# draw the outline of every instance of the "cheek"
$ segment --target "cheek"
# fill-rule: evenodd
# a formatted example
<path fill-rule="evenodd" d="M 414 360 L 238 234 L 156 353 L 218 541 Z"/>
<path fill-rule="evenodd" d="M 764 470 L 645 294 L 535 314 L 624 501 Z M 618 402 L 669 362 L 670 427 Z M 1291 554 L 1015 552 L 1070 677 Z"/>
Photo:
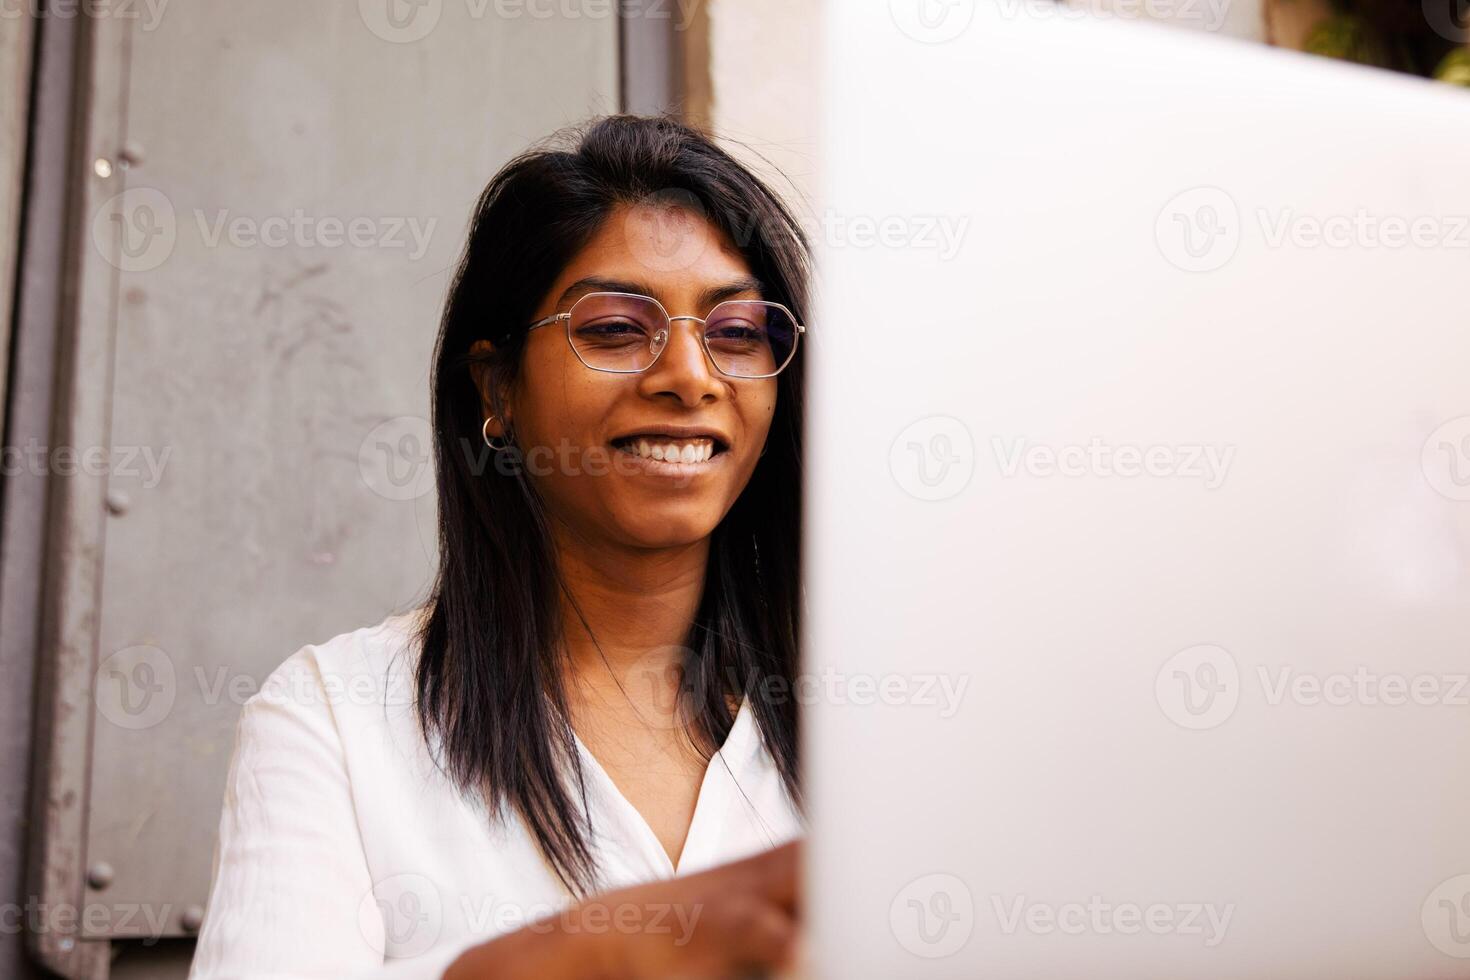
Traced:
<path fill-rule="evenodd" d="M 762 442 L 768 433 L 772 422 L 777 404 L 777 390 L 774 380 L 765 387 L 755 392 L 740 407 L 745 426 L 751 435 L 757 437 L 754 441 Z"/>
<path fill-rule="evenodd" d="M 582 446 L 596 442 L 599 423 L 606 415 L 616 395 L 609 384 L 600 384 L 577 361 L 569 366 L 560 356 L 543 358 L 528 364 L 521 377 L 520 391 L 516 400 L 517 411 L 516 426 L 523 448 L 529 451 L 534 446 Z"/>

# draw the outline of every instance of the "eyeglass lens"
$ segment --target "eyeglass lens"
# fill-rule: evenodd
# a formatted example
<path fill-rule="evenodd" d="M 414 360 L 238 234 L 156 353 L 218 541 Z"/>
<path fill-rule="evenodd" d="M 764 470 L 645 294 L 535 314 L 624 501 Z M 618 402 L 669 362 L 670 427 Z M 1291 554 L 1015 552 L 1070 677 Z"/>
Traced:
<path fill-rule="evenodd" d="M 661 307 L 649 297 L 612 293 L 587 294 L 574 305 L 567 331 L 577 355 L 591 368 L 623 372 L 637 372 L 650 366 L 669 340 L 671 323 Z M 797 332 L 793 319 L 781 307 L 758 301 L 726 301 L 712 310 L 704 327 L 705 345 L 720 371 L 736 377 L 760 377 L 776 373 L 792 358 Z"/>

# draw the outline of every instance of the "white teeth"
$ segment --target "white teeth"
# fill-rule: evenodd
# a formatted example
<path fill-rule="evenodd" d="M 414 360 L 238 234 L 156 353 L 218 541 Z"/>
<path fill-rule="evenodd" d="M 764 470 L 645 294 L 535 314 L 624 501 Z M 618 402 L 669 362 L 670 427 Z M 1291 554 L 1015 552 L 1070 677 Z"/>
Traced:
<path fill-rule="evenodd" d="M 705 462 L 714 455 L 713 439 L 699 439 L 675 442 L 651 442 L 645 438 L 641 438 L 624 448 L 639 456 L 662 461 L 692 464 Z"/>

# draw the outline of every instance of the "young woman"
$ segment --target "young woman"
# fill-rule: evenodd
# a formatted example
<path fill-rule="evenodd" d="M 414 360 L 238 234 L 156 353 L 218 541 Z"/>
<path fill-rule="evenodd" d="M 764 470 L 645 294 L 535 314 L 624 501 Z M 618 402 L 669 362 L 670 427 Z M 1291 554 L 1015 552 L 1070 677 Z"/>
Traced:
<path fill-rule="evenodd" d="M 210 899 L 191 978 L 740 977 L 789 962 L 796 934 L 797 838 L 802 834 L 793 682 L 797 659 L 802 427 L 802 357 L 809 254 L 797 221 L 768 187 L 703 135 L 667 118 L 620 115 L 599 119 L 558 145 L 520 155 L 496 175 L 480 198 L 437 339 L 433 387 L 440 568 L 423 607 L 294 653 L 244 707 L 229 771 Z"/>

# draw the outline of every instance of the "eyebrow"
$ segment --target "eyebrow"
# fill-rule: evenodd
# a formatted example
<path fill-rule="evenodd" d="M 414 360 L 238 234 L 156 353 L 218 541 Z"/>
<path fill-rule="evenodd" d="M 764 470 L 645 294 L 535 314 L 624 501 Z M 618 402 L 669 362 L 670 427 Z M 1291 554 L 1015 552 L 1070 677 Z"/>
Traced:
<path fill-rule="evenodd" d="M 604 291 L 633 293 L 658 298 L 656 292 L 646 283 L 595 276 L 588 276 L 575 281 L 564 290 L 557 302 L 558 308 L 564 306 L 568 301 L 590 292 Z M 742 276 L 707 288 L 699 294 L 698 301 L 701 309 L 707 310 L 722 301 L 749 292 L 764 296 L 764 287 L 761 281 L 752 276 Z"/>

